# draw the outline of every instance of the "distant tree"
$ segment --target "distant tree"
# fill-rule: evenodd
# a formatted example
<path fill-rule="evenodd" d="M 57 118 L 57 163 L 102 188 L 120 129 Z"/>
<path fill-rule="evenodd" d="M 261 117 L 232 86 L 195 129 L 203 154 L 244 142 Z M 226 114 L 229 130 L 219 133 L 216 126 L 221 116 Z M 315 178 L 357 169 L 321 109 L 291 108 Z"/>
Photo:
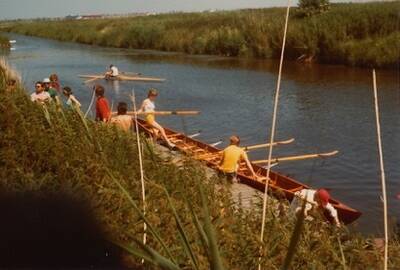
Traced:
<path fill-rule="evenodd" d="M 299 6 L 301 13 L 303 13 L 304 16 L 309 16 L 327 11 L 328 10 L 330 5 L 329 0 L 299 0 Z"/>

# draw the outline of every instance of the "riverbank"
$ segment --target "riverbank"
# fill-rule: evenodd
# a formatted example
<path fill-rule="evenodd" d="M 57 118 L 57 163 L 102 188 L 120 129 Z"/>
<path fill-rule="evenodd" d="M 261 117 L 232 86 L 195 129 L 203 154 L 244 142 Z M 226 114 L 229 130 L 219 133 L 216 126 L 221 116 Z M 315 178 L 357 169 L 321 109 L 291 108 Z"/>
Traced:
<path fill-rule="evenodd" d="M 0 34 L 0 48 L 10 48 L 11 46 L 10 47 L 10 42 L 8 38 Z"/>
<path fill-rule="evenodd" d="M 10 75 L 0 68 L 0 126 L 3 131 L 0 135 L 1 146 L 0 151 L 0 186 L 2 191 L 13 192 L 31 191 L 37 193 L 52 191 L 58 193 L 67 193 L 89 202 L 101 225 L 113 241 L 123 245 L 131 244 L 141 240 L 143 227 L 139 212 L 135 211 L 132 202 L 141 207 L 141 192 L 139 166 L 135 136 L 105 125 L 100 125 L 88 120 L 83 120 L 76 112 L 49 107 L 45 110 L 29 100 L 24 89 L 19 88 L 12 92 L 6 91 L 6 82 Z M 144 143 L 144 165 L 147 193 L 147 220 L 160 235 L 174 260 L 183 268 L 188 269 L 193 268 L 185 246 L 177 235 L 181 235 L 175 220 L 174 208 L 178 214 L 200 269 L 209 269 L 210 262 L 208 250 L 204 248 L 190 209 L 195 212 L 201 224 L 205 224 L 204 206 L 197 186 L 200 182 L 205 194 L 213 226 L 216 230 L 218 248 L 227 269 L 253 269 L 258 262 L 261 207 L 257 202 L 250 212 L 233 203 L 229 187 L 217 178 L 207 178 L 205 170 L 197 163 L 188 159 L 178 167 L 164 157 L 160 156 L 150 144 Z M 338 269 L 344 264 L 351 269 L 380 268 L 382 253 L 373 247 L 371 239 L 343 230 L 339 232 L 333 230 L 323 223 L 317 222 L 313 224 L 306 224 L 299 243 L 296 248 L 296 254 L 292 263 L 293 269 L 316 268 Z M 266 231 L 263 249 L 263 267 L 270 269 L 279 268 L 285 259 L 294 225 L 286 216 L 277 216 L 273 213 L 268 213 Z M 400 246 L 394 239 L 390 248 L 390 264 L 393 268 L 400 263 Z M 163 255 L 168 256 L 160 243 L 149 229 L 148 244 Z M 140 266 L 140 259 L 133 256 L 129 263 Z M 337 235 L 339 235 L 344 253 L 344 261 L 341 255 Z M 168 198 L 163 188 L 168 191 L 173 208 L 169 204 Z M 139 244 L 133 244 L 135 248 L 140 249 Z M 131 201 L 127 199 L 126 193 L 130 195 Z"/>
<path fill-rule="evenodd" d="M 260 9 L 215 12 L 211 13 L 179 13 L 129 18 L 80 21 L 56 21 L 18 22 L 6 27 L 8 31 L 26 35 L 111 47 L 143 49 L 182 52 L 190 54 L 206 54 L 255 58 L 278 58 L 280 54 L 285 8 Z M 397 12 L 400 8 L 400 2 L 332 4 L 329 10 L 323 13 L 308 17 L 302 16 L 298 8 L 292 8 L 289 24 L 286 54 L 287 59 L 302 59 L 303 61 L 366 67 L 397 68 L 399 63 L 400 30 L 398 28 L 398 16 Z"/>

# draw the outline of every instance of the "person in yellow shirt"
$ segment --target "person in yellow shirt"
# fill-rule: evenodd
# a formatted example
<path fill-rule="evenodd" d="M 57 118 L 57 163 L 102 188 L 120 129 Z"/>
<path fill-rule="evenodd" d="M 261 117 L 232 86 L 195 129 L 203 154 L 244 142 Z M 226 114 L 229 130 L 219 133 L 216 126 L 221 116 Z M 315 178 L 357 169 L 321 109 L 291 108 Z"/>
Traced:
<path fill-rule="evenodd" d="M 240 142 L 240 138 L 237 136 L 230 136 L 230 146 L 224 149 L 222 153 L 222 157 L 219 168 L 222 172 L 228 179 L 228 180 L 232 181 L 236 178 L 236 174 L 239 167 L 239 165 L 242 160 L 245 161 L 248 168 L 254 177 L 258 179 L 258 177 L 255 172 L 249 160 L 245 151 L 239 146 Z"/>

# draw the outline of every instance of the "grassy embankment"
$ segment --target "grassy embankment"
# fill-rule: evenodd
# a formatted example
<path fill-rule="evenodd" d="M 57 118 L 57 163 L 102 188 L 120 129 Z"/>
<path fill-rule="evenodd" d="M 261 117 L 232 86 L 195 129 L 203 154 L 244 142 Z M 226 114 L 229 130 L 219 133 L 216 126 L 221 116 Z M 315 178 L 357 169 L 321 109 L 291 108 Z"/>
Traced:
<path fill-rule="evenodd" d="M 265 9 L 244 10 L 208 13 L 180 13 L 142 17 L 83 21 L 72 21 L 16 23 L 7 29 L 12 32 L 60 40 L 122 48 L 151 49 L 181 52 L 192 54 L 206 54 L 262 58 L 278 58 L 281 50 L 285 8 L 269 8 Z M 354 4 L 333 4 L 327 12 L 305 18 L 297 7 L 292 9 L 289 25 L 286 55 L 288 59 L 302 58 L 323 63 L 344 64 L 353 66 L 398 67 L 400 55 L 400 40 L 399 19 L 400 1 L 389 2 Z"/>
<path fill-rule="evenodd" d="M 10 47 L 10 43 L 8 38 L 0 34 L 0 48 L 8 48 Z"/>
<path fill-rule="evenodd" d="M 106 125 L 83 119 L 78 112 L 70 110 L 58 110 L 51 106 L 43 107 L 32 103 L 22 88 L 10 93 L 5 86 L 8 74 L 0 68 L 0 178 L 0 190 L 10 192 L 33 191 L 37 193 L 45 192 L 68 193 L 90 202 L 93 211 L 110 238 L 115 242 L 128 245 L 150 256 L 149 251 L 142 251 L 135 240 L 142 241 L 143 221 L 135 207 L 141 208 L 141 192 L 138 154 L 135 136 Z M 218 239 L 216 243 L 226 269 L 253 269 L 258 264 L 261 205 L 255 205 L 248 211 L 233 203 L 228 187 L 217 178 L 207 179 L 204 169 L 198 163 L 188 160 L 180 167 L 160 158 L 151 145 L 144 143 L 144 164 L 147 193 L 147 221 L 155 230 L 148 229 L 148 245 L 168 258 L 172 258 L 181 269 L 209 269 L 215 259 L 203 238 L 197 225 L 204 224 L 204 232 L 208 234 L 207 217 L 210 217 Z M 379 269 L 382 264 L 382 253 L 371 246 L 371 240 L 342 230 L 337 231 L 322 222 L 306 223 L 296 247 L 291 269 L 359 269 Z M 294 225 L 287 216 L 280 216 L 268 211 L 262 264 L 264 269 L 279 269 L 285 259 Z M 390 245 L 390 265 L 394 268 L 400 265 L 400 244 L 394 241 Z M 203 188 L 208 207 L 203 203 L 198 183 Z M 137 269 L 141 269 L 140 259 L 133 257 Z M 185 231 L 188 240 L 186 245 L 179 228 Z M 163 248 L 157 237 L 159 235 L 167 248 Z M 169 205 L 167 192 L 172 199 Z M 340 247 L 345 254 L 342 258 Z M 154 269 L 148 264 L 146 269 Z M 195 213 L 199 224 L 191 211 Z M 209 209 L 209 216 L 204 210 Z"/>

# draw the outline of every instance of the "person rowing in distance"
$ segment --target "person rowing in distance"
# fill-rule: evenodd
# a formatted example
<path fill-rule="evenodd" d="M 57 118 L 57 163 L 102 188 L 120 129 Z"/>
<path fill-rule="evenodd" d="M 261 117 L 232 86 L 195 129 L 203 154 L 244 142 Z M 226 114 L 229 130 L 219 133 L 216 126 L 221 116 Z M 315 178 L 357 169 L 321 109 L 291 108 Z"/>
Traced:
<path fill-rule="evenodd" d="M 223 150 L 219 168 L 224 175 L 226 176 L 229 181 L 234 181 L 236 178 L 237 171 L 239 167 L 240 161 L 245 161 L 246 165 L 252 174 L 255 179 L 259 179 L 254 170 L 251 164 L 245 151 L 239 146 L 240 142 L 240 138 L 237 136 L 230 136 L 230 145 Z"/>
<path fill-rule="evenodd" d="M 118 77 L 119 75 L 119 71 L 117 67 L 113 65 L 110 65 L 109 69 L 105 74 L 105 78 L 108 79 L 113 79 Z"/>
<path fill-rule="evenodd" d="M 146 123 L 151 126 L 153 133 L 155 138 L 157 138 L 160 132 L 161 136 L 170 148 L 174 148 L 175 146 L 168 138 L 163 127 L 158 123 L 157 122 L 156 123 L 154 111 L 155 113 L 155 104 L 154 102 L 158 95 L 158 93 L 156 89 L 152 88 L 148 91 L 148 98 L 143 101 L 138 113 L 146 113 L 145 120 L 146 118 Z"/>
<path fill-rule="evenodd" d="M 315 216 L 322 215 L 326 217 L 334 224 L 338 227 L 342 226 L 341 225 L 338 218 L 338 213 L 336 209 L 329 202 L 330 196 L 329 192 L 325 189 L 320 189 L 316 190 L 310 189 L 303 189 L 294 193 L 294 198 L 290 206 L 291 212 L 297 216 L 299 215 L 302 208 L 303 202 L 306 201 L 304 212 L 304 216 L 306 220 L 313 220 Z"/>

